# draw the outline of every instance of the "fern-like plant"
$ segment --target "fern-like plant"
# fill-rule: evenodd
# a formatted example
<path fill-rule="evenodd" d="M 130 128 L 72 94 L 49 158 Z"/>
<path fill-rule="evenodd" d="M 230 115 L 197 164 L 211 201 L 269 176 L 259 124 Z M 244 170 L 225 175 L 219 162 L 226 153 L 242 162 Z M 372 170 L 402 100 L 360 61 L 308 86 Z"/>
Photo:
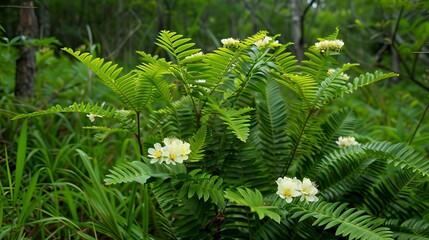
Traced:
<path fill-rule="evenodd" d="M 428 189 L 429 162 L 419 153 L 402 143 L 374 142 L 357 142 L 351 137 L 359 120 L 350 108 L 328 111 L 336 99 L 345 97 L 360 88 L 397 75 L 380 71 L 355 75 L 358 64 L 339 63 L 335 56 L 340 55 L 343 42 L 338 40 L 338 30 L 331 35 L 321 39 L 305 53 L 306 58 L 300 66 L 288 49 L 289 44 L 282 44 L 263 31 L 243 40 L 230 38 L 222 40 L 223 46 L 204 54 L 190 39 L 171 31 L 161 31 L 155 44 L 167 52 L 168 60 L 139 51 L 143 63 L 135 69 L 121 76 L 122 69 L 102 59 L 66 48 L 64 50 L 91 69 L 123 102 L 125 110 L 82 103 L 66 107 L 57 106 L 32 113 L 19 115 L 15 119 L 62 112 L 79 112 L 94 118 L 111 118 L 121 123 L 115 128 L 92 126 L 87 128 L 99 131 L 98 139 L 102 140 L 113 132 L 122 131 L 134 134 L 140 148 L 140 158 L 121 163 L 111 169 L 104 181 L 113 187 L 118 184 L 131 184 L 131 198 L 140 201 L 140 207 L 127 206 L 129 211 L 142 211 L 142 224 L 129 219 L 126 236 L 133 236 L 132 231 L 141 228 L 143 238 L 182 239 L 285 239 L 315 239 L 345 237 L 352 239 L 404 239 L 414 233 L 421 237 L 429 237 L 427 229 L 429 200 Z M 144 185 L 142 192 L 137 194 L 136 184 Z"/>

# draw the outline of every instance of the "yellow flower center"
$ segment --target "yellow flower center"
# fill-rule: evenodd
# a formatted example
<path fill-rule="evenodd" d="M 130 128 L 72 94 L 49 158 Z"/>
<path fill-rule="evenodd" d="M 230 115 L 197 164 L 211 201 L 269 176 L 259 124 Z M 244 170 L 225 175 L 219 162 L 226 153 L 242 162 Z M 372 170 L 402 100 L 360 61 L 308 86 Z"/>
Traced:
<path fill-rule="evenodd" d="M 160 158 L 162 156 L 162 152 L 160 150 L 156 150 L 154 153 L 154 157 L 156 158 Z"/>
<path fill-rule="evenodd" d="M 292 192 L 290 188 L 286 188 L 282 190 L 284 191 L 282 192 L 284 196 L 289 197 L 291 197 L 292 193 Z"/>

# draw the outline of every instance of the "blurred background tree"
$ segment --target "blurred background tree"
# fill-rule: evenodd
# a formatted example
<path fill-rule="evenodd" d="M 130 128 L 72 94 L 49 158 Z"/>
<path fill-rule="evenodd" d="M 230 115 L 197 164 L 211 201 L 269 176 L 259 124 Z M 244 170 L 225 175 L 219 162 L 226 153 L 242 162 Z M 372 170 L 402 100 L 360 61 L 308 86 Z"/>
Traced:
<path fill-rule="evenodd" d="M 87 0 L 73 1 L 51 0 L 35 0 L 34 3 L 39 20 L 39 37 L 55 36 L 63 45 L 77 48 L 83 44 L 89 45 L 98 44 L 101 56 L 133 66 L 138 62 L 134 53 L 137 50 L 156 52 L 150 44 L 155 38 L 160 30 L 168 29 L 190 37 L 205 49 L 210 49 L 219 44 L 219 39 L 231 36 L 239 38 L 250 35 L 260 30 L 267 30 L 273 34 L 281 33 L 280 40 L 284 42 L 294 41 L 297 49 L 314 44 L 316 36 L 328 35 L 338 25 L 347 48 L 348 57 L 355 59 L 369 67 L 377 66 L 405 72 L 407 77 L 417 81 L 424 71 L 416 66 L 419 61 L 428 62 L 428 57 L 417 53 L 427 51 L 429 7 L 429 2 L 421 0 L 352 0 L 346 1 L 334 0 L 213 0 Z M 0 23 L 4 27 L 9 38 L 14 37 L 17 33 L 20 0 L 5 0 L 0 8 Z M 429 87 L 420 82 L 423 88 L 429 89 Z"/>

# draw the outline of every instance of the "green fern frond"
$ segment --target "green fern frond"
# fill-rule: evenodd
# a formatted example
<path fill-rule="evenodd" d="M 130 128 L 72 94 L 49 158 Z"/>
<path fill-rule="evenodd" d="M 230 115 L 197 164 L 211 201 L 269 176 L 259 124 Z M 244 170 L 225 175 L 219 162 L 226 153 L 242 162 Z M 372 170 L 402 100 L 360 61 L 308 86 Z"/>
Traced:
<path fill-rule="evenodd" d="M 296 64 L 298 61 L 294 55 L 293 56 L 291 52 L 286 51 L 287 47 L 291 44 L 286 44 L 277 49 L 271 58 L 271 60 L 275 65 L 275 71 L 272 71 L 272 73 L 289 74 L 295 71 L 296 70 L 298 66 Z"/>
<path fill-rule="evenodd" d="M 182 178 L 184 183 L 181 187 L 178 197 L 181 198 L 187 197 L 188 198 L 192 198 L 195 194 L 199 199 L 203 199 L 206 203 L 210 199 L 213 203 L 221 207 L 225 207 L 225 200 L 223 194 L 223 180 L 217 176 L 206 173 L 199 173 L 201 169 L 197 169 L 189 173 L 186 178 Z"/>
<path fill-rule="evenodd" d="M 190 162 L 199 161 L 203 159 L 204 158 L 204 154 L 203 154 L 206 141 L 207 128 L 208 127 L 204 126 L 199 129 L 189 141 L 190 145 L 191 152 L 189 155 L 189 160 Z"/>
<path fill-rule="evenodd" d="M 123 68 L 116 68 L 119 66 L 116 64 L 112 65 L 112 62 L 108 62 L 104 63 L 104 59 L 100 58 L 95 58 L 89 53 L 82 53 L 79 51 L 74 51 L 70 48 L 63 48 L 61 49 L 70 54 L 76 58 L 83 63 L 95 73 L 105 82 L 107 83 L 114 82 L 117 77 L 122 71 Z"/>
<path fill-rule="evenodd" d="M 148 137 L 155 137 L 154 141 L 155 140 L 162 139 L 169 136 L 181 136 L 179 133 L 180 129 L 175 112 L 173 107 L 169 106 L 158 110 L 154 110 L 148 117 L 147 122 L 147 128 L 149 133 Z"/>
<path fill-rule="evenodd" d="M 252 128 L 257 132 L 257 142 L 255 143 L 261 156 L 272 171 L 274 177 L 280 176 L 281 167 L 280 167 L 285 159 L 287 159 L 287 150 L 285 146 L 287 145 L 287 134 L 285 126 L 287 114 L 287 106 L 282 96 L 277 82 L 273 81 L 269 81 L 264 92 L 260 97 L 256 99 L 257 103 L 255 112 L 257 121 L 256 128 Z"/>
<path fill-rule="evenodd" d="M 417 172 L 426 177 L 429 177 L 429 162 L 423 155 L 419 153 L 407 146 L 403 143 L 394 144 L 387 142 L 374 142 L 362 145 L 362 149 L 371 156 L 382 158 L 387 160 L 387 162 L 400 167 L 412 170 L 413 172 Z"/>
<path fill-rule="evenodd" d="M 311 112 L 303 102 L 289 105 L 287 121 L 286 122 L 286 127 L 288 134 L 288 141 L 290 143 L 286 146 L 289 152 L 289 156 L 286 163 L 291 167 L 284 169 L 284 174 L 291 169 L 295 171 L 290 173 L 297 176 L 300 174 L 297 170 L 297 166 L 303 165 L 299 162 L 306 156 L 314 154 L 320 150 L 320 145 L 318 137 L 322 131 L 321 126 L 320 128 L 322 118 L 313 117 L 313 112 Z"/>
<path fill-rule="evenodd" d="M 229 85 L 233 85 L 233 76 L 232 72 L 236 71 L 235 59 L 240 54 L 236 54 L 230 50 L 225 48 L 221 50 L 215 50 L 216 54 L 215 53 L 207 54 L 206 58 L 202 61 L 208 66 L 208 70 L 206 70 L 206 78 L 207 82 L 213 84 L 209 91 L 217 95 L 222 96 L 222 94 L 228 93 L 232 94 L 234 90 L 230 88 Z M 225 55 L 222 53 L 226 53 Z"/>
<path fill-rule="evenodd" d="M 335 30 L 332 34 L 331 34 L 325 37 L 321 38 L 317 38 L 318 41 L 329 40 L 336 40 L 338 36 L 339 32 L 339 28 L 337 26 Z"/>
<path fill-rule="evenodd" d="M 258 32 L 252 36 L 248 37 L 240 42 L 243 44 L 247 47 L 252 45 L 253 44 L 257 41 L 263 39 L 266 35 L 267 37 L 268 32 L 266 31 L 260 31 Z"/>
<path fill-rule="evenodd" d="M 416 190 L 418 184 L 422 181 L 416 175 L 409 170 L 403 170 L 403 169 L 395 171 L 389 169 L 390 174 L 380 179 L 379 182 L 374 183 L 371 188 L 362 191 L 363 195 L 363 200 L 361 203 L 364 208 L 373 215 L 404 220 L 414 216 L 418 216 L 427 209 L 428 209 L 429 205 L 426 198 Z"/>
<path fill-rule="evenodd" d="M 394 232 L 396 239 L 401 240 L 429 240 L 429 223 L 427 220 L 423 219 L 409 219 L 401 223 L 398 230 Z"/>
<path fill-rule="evenodd" d="M 314 81 L 314 78 L 308 75 L 285 74 L 282 76 L 278 76 L 277 79 L 278 81 L 292 90 L 303 100 L 307 107 L 308 108 L 310 108 L 311 103 L 314 102 L 315 95 L 318 89 L 318 85 L 316 81 Z"/>
<path fill-rule="evenodd" d="M 231 101 L 232 106 L 244 107 L 253 105 L 254 98 L 257 93 L 264 92 L 267 81 L 270 77 L 269 70 L 267 63 L 266 57 L 268 54 L 268 50 L 261 51 L 257 48 L 251 48 L 247 53 L 250 59 L 244 61 L 240 61 L 237 65 L 238 71 L 235 80 L 235 85 L 238 89 L 231 96 L 232 103 Z"/>
<path fill-rule="evenodd" d="M 99 132 L 95 134 L 94 138 L 99 142 L 105 141 L 103 140 L 112 134 L 115 133 L 123 132 L 121 133 L 133 133 L 130 130 L 122 128 L 111 128 L 104 126 L 85 126 L 84 129 L 89 129 L 98 131 Z"/>
<path fill-rule="evenodd" d="M 399 76 L 399 74 L 391 72 L 389 73 L 384 73 L 381 71 L 376 71 L 373 73 L 368 73 L 362 74 L 358 77 L 354 78 L 352 82 L 347 82 L 347 84 L 346 85 L 342 87 L 341 92 L 338 93 L 339 97 L 346 93 L 351 93 L 359 88 L 376 82 L 382 80 L 390 78 L 397 76 Z"/>
<path fill-rule="evenodd" d="M 346 208 L 347 204 L 346 203 L 340 204 L 339 202 L 333 203 L 320 201 L 315 203 L 306 204 L 299 203 L 295 206 L 291 205 L 286 205 L 286 207 L 292 214 L 291 218 L 296 218 L 300 222 L 309 218 L 315 219 L 313 225 L 321 226 L 325 226 L 325 229 L 329 229 L 337 226 L 337 229 L 335 233 L 336 236 L 347 236 L 351 239 L 378 239 L 380 240 L 393 239 L 393 233 L 389 228 L 381 226 L 385 220 L 375 218 L 364 214 L 364 211 L 351 208 Z"/>
<path fill-rule="evenodd" d="M 336 68 L 338 62 L 332 56 L 328 55 L 323 55 L 318 51 L 314 48 L 309 48 L 304 54 L 308 60 L 302 60 L 302 66 L 300 67 L 303 75 L 308 75 L 312 77 L 317 83 L 320 83 L 326 79 L 328 70 L 331 68 Z"/>
<path fill-rule="evenodd" d="M 297 233 L 291 233 L 291 229 L 288 226 L 286 220 L 283 220 L 279 223 L 274 220 L 270 219 L 266 220 L 268 221 L 255 221 L 255 224 L 259 224 L 253 229 L 252 230 L 252 239 L 273 239 L 271 240 L 278 239 L 293 239 L 293 235 Z"/>
<path fill-rule="evenodd" d="M 119 115 L 117 115 L 118 111 L 111 107 L 107 107 L 106 109 L 102 106 L 98 106 L 98 104 L 94 105 L 90 103 L 76 103 L 76 102 L 71 105 L 67 107 L 63 107 L 59 105 L 54 106 L 46 110 L 40 110 L 35 112 L 24 114 L 20 114 L 11 119 L 16 121 L 17 119 L 26 118 L 44 115 L 48 114 L 63 113 L 68 113 L 72 112 L 81 113 L 94 114 L 100 117 L 110 118 L 114 118 Z"/>
<path fill-rule="evenodd" d="M 184 175 L 178 175 L 183 177 L 173 180 L 168 184 L 164 181 L 158 181 L 153 184 L 153 191 L 154 199 L 159 207 L 157 211 L 168 219 L 173 231 L 175 237 L 181 239 L 209 239 L 209 232 L 212 219 L 216 219 L 215 214 L 212 209 L 212 203 L 207 202 L 200 200 L 196 197 L 192 198 L 187 198 L 185 195 L 184 198 L 179 198 L 180 185 L 184 180 L 184 178 L 191 178 L 186 174 Z M 170 220 L 174 218 L 174 222 Z"/>
<path fill-rule="evenodd" d="M 104 59 L 100 58 L 94 58 L 91 54 L 87 53 L 82 53 L 79 51 L 74 51 L 69 48 L 63 48 L 63 50 L 67 52 L 84 64 L 100 78 L 102 82 L 115 92 L 123 102 L 124 102 L 128 109 L 132 109 L 137 112 L 138 112 L 144 107 L 140 101 L 140 97 L 136 91 L 136 85 L 138 85 L 135 73 L 131 72 L 120 77 L 117 76 L 122 72 L 122 68 L 117 68 L 117 64 L 113 65 L 112 66 L 112 62 L 104 63 Z"/>
<path fill-rule="evenodd" d="M 189 42 L 192 40 L 189 38 L 183 38 L 183 35 L 177 34 L 176 32 L 172 32 L 164 30 L 160 32 L 160 33 L 155 44 L 159 46 L 174 56 L 177 61 L 179 62 L 180 60 L 185 58 L 200 51 L 200 49 L 189 49 L 195 45 L 195 43 Z"/>
<path fill-rule="evenodd" d="M 133 182 L 146 183 L 147 180 L 152 177 L 162 179 L 175 177 L 179 174 L 186 173 L 186 168 L 181 164 L 172 165 L 160 164 L 149 164 L 148 161 L 144 162 L 138 161 L 134 161 L 132 162 L 126 162 L 119 165 L 110 170 L 110 174 L 106 175 L 104 182 L 108 185 L 122 183 Z"/>
<path fill-rule="evenodd" d="M 105 184 L 108 185 L 121 183 L 134 182 L 138 182 L 142 184 L 146 183 L 147 180 L 151 177 L 152 171 L 147 165 L 143 164 L 136 164 L 141 162 L 125 162 L 120 165 L 112 167 L 114 168 L 109 170 L 111 174 L 108 174 L 104 180 Z"/>
<path fill-rule="evenodd" d="M 243 186 L 251 188 L 255 188 L 264 193 L 272 191 L 271 185 L 273 178 L 272 170 L 267 163 L 266 165 L 265 159 L 261 157 L 255 147 L 253 138 L 250 134 L 247 142 L 240 141 L 232 132 L 226 130 L 224 123 L 220 119 L 216 119 L 217 128 L 212 130 L 211 142 L 206 151 L 206 156 L 203 167 L 206 168 L 210 167 L 215 172 L 219 172 L 227 186 Z"/>
<path fill-rule="evenodd" d="M 320 194 L 327 200 L 338 199 L 347 194 L 354 191 L 359 192 L 365 186 L 361 186 L 361 179 L 366 170 L 371 167 L 375 160 L 372 158 L 368 158 L 364 152 L 358 147 L 348 147 L 331 153 L 317 163 L 317 165 L 307 174 L 317 181 L 317 182 L 320 187 Z"/>
<path fill-rule="evenodd" d="M 338 147 L 334 140 L 336 140 L 341 136 L 352 136 L 355 129 L 357 123 L 357 119 L 355 113 L 351 109 L 347 108 L 343 108 L 338 111 L 334 111 L 327 117 L 325 121 L 321 126 L 323 130 L 323 134 L 321 134 L 321 142 L 324 143 L 324 152 L 332 151 L 337 149 Z"/>
<path fill-rule="evenodd" d="M 227 48 L 220 48 L 215 50 L 211 53 L 205 54 L 205 58 L 203 59 L 203 63 L 207 69 L 206 68 L 205 73 L 202 77 L 202 79 L 206 79 L 207 82 L 213 84 L 214 88 L 210 88 L 212 93 L 217 87 L 222 85 L 221 84 L 227 80 L 232 78 L 231 74 L 236 71 L 238 59 L 244 56 L 244 52 L 241 48 L 234 50 Z"/>
<path fill-rule="evenodd" d="M 185 139 L 191 138 L 196 131 L 195 113 L 192 110 L 192 104 L 189 96 L 186 96 L 172 103 L 168 106 L 158 110 L 152 112 L 149 117 L 148 122 L 147 129 L 149 129 L 152 137 L 155 133 L 160 138 L 164 138 L 170 136 L 179 136 Z"/>
<path fill-rule="evenodd" d="M 210 235 L 210 231 L 214 223 L 212 223 L 216 217 L 215 213 L 212 209 L 212 203 L 205 202 L 195 198 L 191 198 L 186 200 L 178 206 L 172 212 L 171 218 L 176 220 L 173 223 L 176 233 L 179 239 L 196 239 L 209 240 L 213 238 Z"/>
<path fill-rule="evenodd" d="M 268 217 L 274 220 L 278 223 L 280 222 L 280 218 L 279 209 L 275 206 L 266 206 L 264 203 L 264 199 L 261 193 L 257 189 L 253 190 L 246 188 L 237 188 L 237 192 L 230 189 L 225 189 L 225 198 L 226 198 L 240 205 L 248 206 L 252 212 L 254 212 L 258 215 L 259 219 L 263 219 L 264 217 Z"/>
<path fill-rule="evenodd" d="M 155 211 L 151 220 L 150 220 L 154 229 L 154 233 L 151 234 L 155 236 L 160 238 L 158 239 L 177 239 L 173 226 L 171 224 L 170 219 L 168 219 L 166 215 L 161 211 Z"/>
<path fill-rule="evenodd" d="M 232 130 L 234 133 L 241 141 L 246 142 L 250 129 L 249 130 L 250 122 L 250 115 L 244 114 L 254 109 L 249 107 L 238 109 L 222 108 L 215 103 L 211 103 L 210 105 L 213 110 L 220 114 L 220 117 L 228 127 L 228 129 Z"/>
<path fill-rule="evenodd" d="M 339 93 L 342 88 L 348 82 L 344 78 L 340 77 L 339 78 L 340 74 L 354 66 L 356 66 L 359 64 L 345 64 L 341 67 L 342 68 L 335 71 L 323 81 L 321 82 L 317 92 L 315 94 L 315 98 L 314 107 L 316 108 L 320 108 L 325 105 L 329 102 L 338 97 L 343 95 L 339 94 Z"/>
<path fill-rule="evenodd" d="M 324 163 L 321 160 L 324 156 L 330 152 L 338 151 L 338 145 L 334 142 L 341 136 L 352 136 L 357 121 L 356 117 L 353 112 L 349 109 L 345 108 L 337 112 L 333 112 L 325 118 L 325 121 L 320 124 L 321 131 L 314 137 L 317 141 L 317 144 L 312 145 L 307 151 L 313 154 L 308 154 L 303 158 L 296 165 L 298 174 L 299 172 L 301 176 L 312 176 L 314 170 L 316 173 L 320 170 L 315 170 L 315 166 L 317 169 L 317 164 Z M 322 118 L 319 118 L 320 121 Z"/>
<path fill-rule="evenodd" d="M 172 85 L 165 80 L 164 75 L 170 73 L 163 68 L 165 67 L 158 64 L 151 64 L 142 64 L 137 67 L 141 70 L 134 70 L 134 72 L 138 74 L 135 89 L 136 87 L 136 95 L 139 98 L 135 100 L 141 102 L 142 102 L 141 106 L 147 106 L 153 99 L 157 93 L 161 93 L 162 98 L 168 101 L 172 100 L 170 88 L 171 90 Z"/>

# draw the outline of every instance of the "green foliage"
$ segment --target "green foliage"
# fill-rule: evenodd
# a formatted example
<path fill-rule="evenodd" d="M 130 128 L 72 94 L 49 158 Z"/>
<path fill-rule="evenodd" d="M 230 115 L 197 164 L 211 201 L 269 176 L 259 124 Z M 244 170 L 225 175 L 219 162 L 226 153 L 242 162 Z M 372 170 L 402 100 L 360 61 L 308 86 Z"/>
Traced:
<path fill-rule="evenodd" d="M 249 134 L 250 119 L 250 115 L 242 115 L 248 112 L 254 110 L 251 108 L 233 109 L 220 108 L 220 107 L 213 104 L 209 105 L 217 112 L 220 114 L 220 117 L 225 123 L 228 127 L 228 129 L 232 130 L 234 133 L 241 141 L 246 142 L 247 138 Z"/>
<path fill-rule="evenodd" d="M 97 104 L 93 105 L 89 103 L 85 103 L 75 103 L 72 105 L 67 107 L 63 107 L 59 105 L 54 106 L 46 110 L 41 110 L 34 112 L 25 114 L 21 114 L 11 119 L 16 121 L 17 119 L 26 118 L 44 115 L 48 114 L 63 113 L 70 113 L 72 112 L 85 113 L 89 114 L 92 113 L 101 117 L 110 118 L 119 117 L 120 113 L 120 109 L 119 111 L 112 107 L 105 109 Z"/>
<path fill-rule="evenodd" d="M 383 222 L 383 219 L 375 219 L 368 215 L 365 215 L 363 210 L 358 210 L 351 208 L 346 208 L 346 204 L 322 202 L 311 204 L 307 207 L 297 206 L 291 207 L 290 211 L 293 213 L 292 218 L 299 218 L 299 221 L 303 221 L 308 218 L 317 218 L 312 225 L 319 226 L 325 226 L 325 230 L 339 225 L 334 235 L 346 237 L 347 235 L 351 239 L 393 239 L 393 235 L 389 228 L 381 226 Z"/>
<path fill-rule="evenodd" d="M 375 142 L 373 143 L 369 143 L 363 146 L 364 150 L 371 155 L 373 154 L 380 158 L 385 158 L 388 163 L 392 163 L 396 166 L 400 166 L 402 168 L 411 168 L 412 172 L 416 171 L 424 176 L 429 176 L 429 163 L 425 160 L 424 156 L 405 145 L 403 143 L 393 144 L 385 142 L 379 143 Z"/>
<path fill-rule="evenodd" d="M 248 206 L 252 212 L 256 213 L 260 220 L 266 216 L 274 220 L 278 223 L 280 223 L 280 216 L 278 212 L 279 210 L 274 206 L 265 206 L 264 201 L 262 194 L 257 190 L 253 191 L 247 188 L 237 188 L 238 193 L 229 189 L 226 190 L 225 195 L 226 198 L 240 205 Z"/>
<path fill-rule="evenodd" d="M 359 117 L 349 108 L 339 108 L 335 103 L 355 90 L 398 75 L 379 71 L 360 74 L 349 79 L 347 74 L 354 75 L 358 65 L 353 63 L 341 64 L 337 58 L 341 53 L 321 53 L 312 45 L 305 54 L 306 58 L 300 65 L 288 49 L 289 44 L 278 44 L 276 36 L 268 38 L 265 30 L 231 45 L 226 44 L 208 53 L 200 54 L 191 39 L 171 31 L 161 31 L 155 44 L 166 52 L 169 60 L 140 51 L 141 64 L 131 71 L 121 76 L 122 68 L 86 53 L 64 49 L 96 74 L 124 103 L 124 111 L 97 104 L 75 103 L 68 107 L 57 106 L 31 113 L 18 115 L 13 119 L 28 118 L 44 115 L 77 112 L 104 119 L 114 119 L 113 127 L 91 126 L 85 128 L 101 131 L 97 138 L 102 144 L 108 134 L 132 133 L 136 139 L 133 154 L 129 157 L 118 157 L 104 179 L 105 186 L 100 183 L 106 169 L 95 171 L 98 160 L 91 161 L 85 151 L 77 150 L 86 174 L 76 166 L 77 175 L 82 178 L 82 187 L 75 187 L 84 193 L 91 210 L 87 214 L 94 219 L 94 238 L 99 233 L 114 239 L 134 239 L 149 238 L 172 239 L 254 238 L 273 239 L 316 239 L 344 237 L 351 239 L 391 239 L 414 232 L 413 220 L 425 225 L 429 197 L 427 193 L 429 166 L 424 156 L 403 143 L 378 142 L 355 132 Z M 303 183 L 301 190 L 303 202 L 296 199 L 289 203 L 276 195 L 276 179 L 285 176 L 308 178 L 317 183 L 319 201 L 309 199 Z M 337 139 L 354 135 L 361 144 L 339 148 Z M 324 39 L 335 40 L 339 34 L 338 30 Z M 77 210 L 73 210 L 73 218 L 77 221 Z M 66 194 L 66 199 L 73 199 L 73 194 Z M 84 224 L 75 227 L 89 227 Z"/>

